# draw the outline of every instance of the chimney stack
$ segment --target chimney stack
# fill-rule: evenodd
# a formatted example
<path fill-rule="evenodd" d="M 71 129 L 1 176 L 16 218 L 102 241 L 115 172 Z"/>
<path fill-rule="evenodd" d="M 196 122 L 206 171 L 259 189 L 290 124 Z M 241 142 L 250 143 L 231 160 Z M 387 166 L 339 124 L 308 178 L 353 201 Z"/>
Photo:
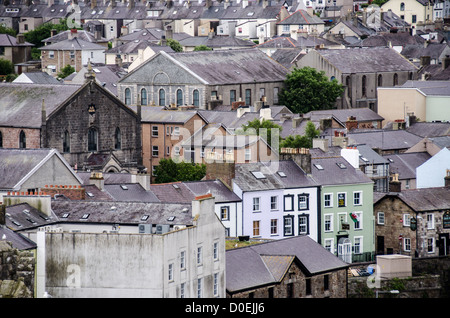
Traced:
<path fill-rule="evenodd" d="M 69 32 L 68 39 L 71 40 L 77 37 L 78 36 L 77 29 L 71 29 Z"/>
<path fill-rule="evenodd" d="M 305 173 L 310 174 L 311 174 L 311 155 L 308 148 L 281 148 L 280 153 L 279 159 L 282 160 L 290 160 L 294 161 L 297 165 L 303 169 Z"/>
<path fill-rule="evenodd" d="M 98 189 L 103 190 L 104 188 L 104 180 L 102 172 L 92 172 L 90 178 L 89 177 L 90 184 L 96 185 Z"/>
<path fill-rule="evenodd" d="M 401 183 L 398 179 L 398 175 L 397 173 L 392 176 L 392 179 L 389 183 L 389 191 L 392 192 L 401 192 Z"/>

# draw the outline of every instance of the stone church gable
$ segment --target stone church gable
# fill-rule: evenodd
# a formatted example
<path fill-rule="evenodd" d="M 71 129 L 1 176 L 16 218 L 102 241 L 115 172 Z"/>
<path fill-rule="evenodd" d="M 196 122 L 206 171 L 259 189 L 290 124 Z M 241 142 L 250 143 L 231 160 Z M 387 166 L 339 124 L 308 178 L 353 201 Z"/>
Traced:
<path fill-rule="evenodd" d="M 159 53 L 149 60 L 119 81 L 120 84 L 126 85 L 128 84 L 145 83 L 145 85 L 163 85 L 192 84 L 196 85 L 201 84 L 206 84 L 204 81 L 188 70 L 182 65 L 166 54 Z"/>

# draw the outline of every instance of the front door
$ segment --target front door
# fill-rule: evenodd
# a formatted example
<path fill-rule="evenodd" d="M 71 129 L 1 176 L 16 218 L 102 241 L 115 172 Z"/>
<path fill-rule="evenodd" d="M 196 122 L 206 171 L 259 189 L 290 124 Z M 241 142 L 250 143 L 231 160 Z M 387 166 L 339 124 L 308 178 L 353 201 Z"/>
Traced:
<path fill-rule="evenodd" d="M 351 252 L 352 247 L 350 239 L 347 237 L 343 237 L 339 239 L 338 244 L 338 257 L 343 261 L 347 263 L 351 263 L 352 261 L 352 250 Z"/>
<path fill-rule="evenodd" d="M 384 236 L 377 236 L 377 248 L 376 246 L 377 255 L 383 255 L 384 253 Z"/>
<path fill-rule="evenodd" d="M 449 233 L 442 233 L 440 234 L 439 235 L 439 243 L 438 241 L 439 249 L 439 255 L 442 256 L 448 255 L 450 254 L 449 251 L 450 246 L 449 242 L 450 238 L 449 237 Z"/>

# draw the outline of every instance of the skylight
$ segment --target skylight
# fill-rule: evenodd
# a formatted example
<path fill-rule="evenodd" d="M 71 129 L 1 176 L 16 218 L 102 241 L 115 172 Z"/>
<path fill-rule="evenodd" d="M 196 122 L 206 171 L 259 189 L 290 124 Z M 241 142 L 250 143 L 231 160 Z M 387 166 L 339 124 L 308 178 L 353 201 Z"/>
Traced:
<path fill-rule="evenodd" d="M 171 216 L 166 220 L 170 221 L 174 221 L 175 217 L 176 216 Z"/>
<path fill-rule="evenodd" d="M 345 169 L 346 169 L 346 168 L 345 164 L 341 163 L 335 163 L 340 167 L 338 168 Z"/>
<path fill-rule="evenodd" d="M 282 171 L 278 171 L 279 176 L 284 177 L 286 177 L 286 174 Z"/>
<path fill-rule="evenodd" d="M 64 213 L 62 216 L 62 218 L 69 218 L 67 217 L 71 214 L 69 213 Z"/>
<path fill-rule="evenodd" d="M 148 220 L 149 216 L 150 215 L 144 215 L 141 217 L 141 221 L 145 221 Z"/>
<path fill-rule="evenodd" d="M 264 174 L 262 172 L 258 171 L 253 171 L 250 173 L 252 173 L 254 177 L 258 179 L 262 179 L 266 178 Z"/>
<path fill-rule="evenodd" d="M 128 190 L 128 187 L 125 185 L 121 185 L 121 188 L 124 190 Z"/>
<path fill-rule="evenodd" d="M 80 218 L 83 219 L 88 219 L 88 218 L 90 214 L 87 213 L 85 214 Z"/>

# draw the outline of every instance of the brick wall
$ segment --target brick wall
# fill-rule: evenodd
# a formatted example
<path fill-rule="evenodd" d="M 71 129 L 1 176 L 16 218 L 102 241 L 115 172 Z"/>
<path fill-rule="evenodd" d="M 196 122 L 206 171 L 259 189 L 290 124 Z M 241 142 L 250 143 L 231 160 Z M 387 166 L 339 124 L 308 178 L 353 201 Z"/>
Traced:
<path fill-rule="evenodd" d="M 64 195 L 66 197 L 72 200 L 85 200 L 85 188 L 78 186 L 56 185 L 46 185 L 45 187 L 41 189 L 43 193 L 52 197 L 53 197 L 58 194 Z"/>
<path fill-rule="evenodd" d="M 40 129 L 22 128 L 13 128 L 1 127 L 0 131 L 2 135 L 2 143 L 3 141 L 2 148 L 19 148 L 19 136 L 21 131 L 24 131 L 26 138 L 26 148 L 31 148 L 35 149 L 40 148 Z"/>

